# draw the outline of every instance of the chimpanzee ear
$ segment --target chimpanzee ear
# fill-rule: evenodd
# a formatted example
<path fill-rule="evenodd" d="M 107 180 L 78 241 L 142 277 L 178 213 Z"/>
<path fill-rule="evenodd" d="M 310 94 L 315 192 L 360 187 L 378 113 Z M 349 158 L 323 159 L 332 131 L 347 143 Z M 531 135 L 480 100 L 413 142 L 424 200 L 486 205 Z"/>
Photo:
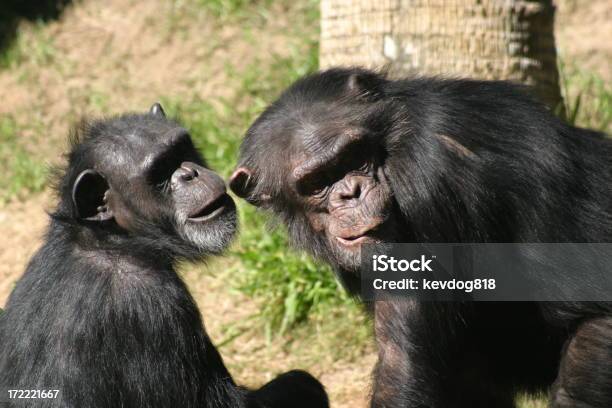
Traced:
<path fill-rule="evenodd" d="M 349 93 L 357 97 L 367 98 L 380 94 L 380 87 L 384 78 L 373 72 L 363 71 L 359 71 L 351 74 L 347 81 L 347 89 Z"/>
<path fill-rule="evenodd" d="M 157 102 L 153 104 L 150 109 L 149 114 L 156 116 L 159 116 L 163 118 L 167 117 L 160 103 L 158 102 Z"/>
<path fill-rule="evenodd" d="M 72 198 L 76 211 L 78 219 L 93 221 L 105 221 L 113 218 L 113 214 L 107 203 L 107 193 L 109 190 L 109 186 L 105 178 L 96 171 L 92 169 L 88 169 L 81 172 L 76 178 L 72 190 Z"/>
<path fill-rule="evenodd" d="M 239 197 L 244 199 L 248 198 L 251 194 L 254 188 L 252 176 L 252 172 L 248 168 L 244 167 L 238 167 L 230 177 L 229 184 L 230 189 Z"/>

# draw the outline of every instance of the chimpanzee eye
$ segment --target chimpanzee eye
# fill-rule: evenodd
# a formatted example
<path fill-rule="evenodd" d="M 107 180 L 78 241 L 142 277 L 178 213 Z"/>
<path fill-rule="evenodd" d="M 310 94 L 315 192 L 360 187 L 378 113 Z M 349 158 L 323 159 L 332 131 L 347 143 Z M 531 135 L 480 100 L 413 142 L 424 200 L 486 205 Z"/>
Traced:
<path fill-rule="evenodd" d="M 327 186 L 319 186 L 312 190 L 310 194 L 311 196 L 319 198 L 324 197 L 328 189 Z"/>
<path fill-rule="evenodd" d="M 297 186 L 298 188 L 298 192 L 302 195 L 312 197 L 323 196 L 327 188 L 327 184 L 326 177 L 322 174 L 311 174 L 300 181 Z"/>
<path fill-rule="evenodd" d="M 371 162 L 363 157 L 363 156 L 355 154 L 355 155 L 348 158 L 343 164 L 343 168 L 347 171 L 352 171 L 365 172 L 369 171 Z"/>
<path fill-rule="evenodd" d="M 303 184 L 301 189 L 301 193 L 305 195 L 311 196 L 319 194 L 324 188 L 324 186 L 317 180 L 313 180 Z"/>

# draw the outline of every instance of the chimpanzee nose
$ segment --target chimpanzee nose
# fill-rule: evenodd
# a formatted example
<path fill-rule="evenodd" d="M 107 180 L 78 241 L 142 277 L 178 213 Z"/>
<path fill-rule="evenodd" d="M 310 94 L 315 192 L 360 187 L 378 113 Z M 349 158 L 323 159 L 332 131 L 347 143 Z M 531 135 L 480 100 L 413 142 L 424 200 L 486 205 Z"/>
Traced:
<path fill-rule="evenodd" d="M 226 187 L 222 178 L 211 170 L 192 162 L 183 162 L 177 170 L 173 173 L 171 183 L 177 188 L 182 186 L 193 191 L 192 188 L 197 188 L 197 190 L 211 199 L 214 200 L 225 194 L 226 194 Z"/>
<path fill-rule="evenodd" d="M 356 177 L 351 177 L 347 179 L 338 193 L 340 199 L 344 200 L 348 200 L 360 197 L 362 188 L 361 181 Z"/>

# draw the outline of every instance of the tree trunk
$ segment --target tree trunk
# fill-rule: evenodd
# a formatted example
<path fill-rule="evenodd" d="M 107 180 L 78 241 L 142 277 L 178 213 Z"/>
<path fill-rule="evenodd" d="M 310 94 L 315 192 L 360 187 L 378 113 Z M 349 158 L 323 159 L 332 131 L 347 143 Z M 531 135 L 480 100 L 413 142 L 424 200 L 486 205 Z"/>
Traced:
<path fill-rule="evenodd" d="M 551 0 L 321 0 L 321 28 L 320 61 L 323 68 L 337 65 L 362 66 L 378 69 L 387 69 L 391 76 L 404 76 L 413 73 L 489 79 L 508 79 L 534 86 L 535 94 L 552 108 L 560 112 L 562 107 L 554 35 L 554 7 Z"/>

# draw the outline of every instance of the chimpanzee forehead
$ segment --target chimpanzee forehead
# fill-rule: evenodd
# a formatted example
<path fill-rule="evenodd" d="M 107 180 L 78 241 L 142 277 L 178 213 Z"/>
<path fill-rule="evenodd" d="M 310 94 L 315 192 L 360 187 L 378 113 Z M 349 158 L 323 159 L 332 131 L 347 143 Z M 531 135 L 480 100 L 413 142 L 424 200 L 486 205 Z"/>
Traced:
<path fill-rule="evenodd" d="M 133 121 L 133 124 L 127 123 L 109 124 L 108 128 L 101 131 L 92 141 L 98 162 L 102 171 L 119 173 L 127 177 L 138 175 L 145 164 L 175 142 L 179 137 L 189 137 L 187 131 L 174 123 L 167 121 L 154 120 L 150 121 Z"/>
<path fill-rule="evenodd" d="M 343 130 L 344 126 L 340 125 L 328 125 L 326 126 L 306 126 L 299 129 L 296 133 L 293 144 L 294 148 L 293 150 L 299 152 L 309 155 L 319 155 L 331 149 L 339 139 L 343 138 Z"/>
<path fill-rule="evenodd" d="M 342 145 L 362 137 L 365 132 L 359 120 L 350 115 L 340 111 L 321 115 L 303 120 L 300 125 L 295 127 L 292 140 L 292 150 L 310 155 L 318 155 L 335 150 L 338 145 Z"/>

